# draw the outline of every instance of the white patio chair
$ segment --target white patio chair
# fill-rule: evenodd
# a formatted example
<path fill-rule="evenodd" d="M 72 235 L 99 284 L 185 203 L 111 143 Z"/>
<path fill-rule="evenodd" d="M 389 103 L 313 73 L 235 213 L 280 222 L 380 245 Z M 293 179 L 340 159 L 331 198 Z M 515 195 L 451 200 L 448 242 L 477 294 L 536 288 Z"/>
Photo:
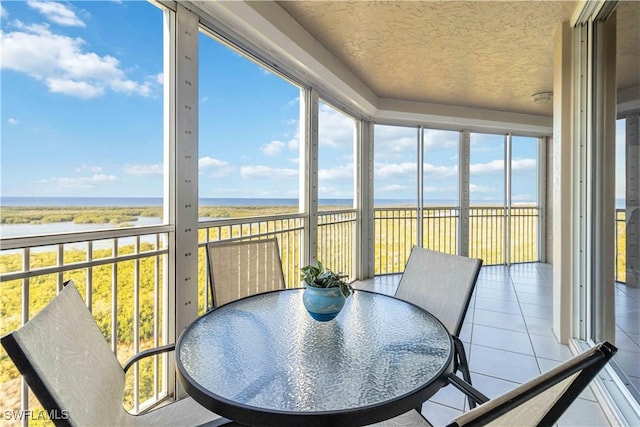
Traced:
<path fill-rule="evenodd" d="M 209 283 L 214 306 L 219 306 L 238 299 L 259 293 L 286 288 L 277 239 L 270 238 L 258 240 L 225 242 L 211 242 L 206 245 L 209 270 Z"/>
<path fill-rule="evenodd" d="M 417 247 L 413 247 L 396 292 L 394 296 L 422 307 L 440 320 L 452 336 L 454 343 L 454 372 L 460 370 L 466 382 L 471 383 L 471 379 L 465 349 L 459 336 L 483 260 L 447 254 Z M 471 409 L 476 405 L 470 398 L 469 402 Z"/>
<path fill-rule="evenodd" d="M 131 359 L 123 369 L 109 346 L 75 286 L 71 282 L 43 309 L 19 329 L 1 338 L 1 343 L 35 395 L 48 413 L 59 415 L 53 420 L 56 425 L 95 426 L 180 426 L 221 425 L 229 422 L 189 398 L 180 400 L 139 415 L 131 415 L 122 407 L 125 385 L 125 372 L 135 361 L 150 355 L 172 350 L 175 345 L 169 345 L 143 352 Z"/>
<path fill-rule="evenodd" d="M 612 357 L 617 352 L 617 348 L 608 342 L 604 342 L 578 355 L 554 368 L 500 396 L 490 400 L 454 374 L 449 374 L 449 381 L 480 405 L 449 422 L 448 427 L 513 426 L 553 426 L 574 401 Z M 380 427 L 432 426 L 416 409 L 392 419 L 373 426 Z"/>

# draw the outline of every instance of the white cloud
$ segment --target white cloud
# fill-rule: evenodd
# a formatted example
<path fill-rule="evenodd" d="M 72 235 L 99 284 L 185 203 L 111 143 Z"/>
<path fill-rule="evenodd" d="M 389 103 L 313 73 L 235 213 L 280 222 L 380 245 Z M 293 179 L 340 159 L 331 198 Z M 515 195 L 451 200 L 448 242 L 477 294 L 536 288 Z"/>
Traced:
<path fill-rule="evenodd" d="M 448 131 L 425 129 L 424 132 L 424 143 L 426 150 L 458 148 L 459 133 L 454 131 Z"/>
<path fill-rule="evenodd" d="M 478 163 L 470 165 L 470 172 L 478 174 L 485 174 L 501 172 L 502 173 L 504 171 L 505 163 L 503 160 L 495 160 L 485 163 Z M 529 158 L 522 159 L 512 159 L 512 170 L 516 170 L 535 169 L 536 165 L 536 160 Z"/>
<path fill-rule="evenodd" d="M 161 175 L 165 172 L 162 164 L 127 164 L 122 167 L 123 172 L 128 175 L 133 175 L 137 176 L 144 175 Z"/>
<path fill-rule="evenodd" d="M 7 119 L 7 123 L 10 125 L 17 125 L 19 123 L 18 120 L 12 117 L 11 117 Z"/>
<path fill-rule="evenodd" d="M 285 148 L 287 144 L 281 141 L 275 140 L 269 143 L 262 145 L 260 149 L 265 155 L 270 156 L 275 156 L 279 154 Z"/>
<path fill-rule="evenodd" d="M 469 188 L 471 192 L 482 193 L 487 193 L 496 192 L 496 189 L 491 187 L 486 186 L 482 186 L 471 183 L 470 182 L 469 187 Z"/>
<path fill-rule="evenodd" d="M 441 166 L 433 165 L 428 163 L 424 163 L 423 168 L 425 174 L 432 175 L 429 179 L 440 179 L 449 178 L 457 175 L 458 171 L 458 165 L 446 166 Z"/>
<path fill-rule="evenodd" d="M 1 5 L 0 6 L 0 16 L 1 18 L 6 19 L 8 16 L 9 15 L 5 8 Z"/>
<path fill-rule="evenodd" d="M 106 183 L 110 183 L 118 181 L 117 177 L 113 175 L 97 174 L 88 177 L 84 177 L 68 178 L 68 177 L 44 179 L 39 182 L 46 185 L 52 185 L 60 188 L 77 190 L 78 189 L 92 189 L 98 186 Z"/>
<path fill-rule="evenodd" d="M 25 73 L 32 77 L 45 83 L 51 92 L 84 98 L 92 98 L 102 95 L 107 90 L 129 94 L 148 96 L 157 85 L 157 76 L 149 76 L 144 82 L 137 82 L 129 79 L 121 68 L 119 60 L 109 55 L 101 56 L 93 52 L 84 51 L 86 43 L 82 38 L 75 38 L 53 33 L 47 25 L 27 25 L 16 22 L 17 31 L 2 34 L 2 68 Z"/>
<path fill-rule="evenodd" d="M 348 148 L 353 147 L 355 130 L 355 123 L 353 119 L 337 111 L 325 104 L 320 104 L 319 113 L 319 129 L 318 133 L 319 143 L 320 147 L 343 148 Z"/>
<path fill-rule="evenodd" d="M 424 192 L 431 193 L 444 193 L 455 194 L 456 188 L 448 187 L 424 186 L 423 190 Z"/>
<path fill-rule="evenodd" d="M 221 177 L 227 175 L 233 171 L 235 168 L 226 161 L 206 156 L 199 158 L 198 163 L 198 168 L 200 172 L 208 172 L 208 176 L 213 177 Z"/>
<path fill-rule="evenodd" d="M 389 184 L 391 185 L 387 185 L 380 188 L 379 191 L 385 193 L 396 193 L 401 192 L 407 190 L 407 188 L 408 187 L 397 184 Z"/>
<path fill-rule="evenodd" d="M 480 174 L 489 173 L 500 172 L 504 171 L 504 160 L 494 160 L 487 163 L 478 163 L 470 165 L 470 173 L 475 173 Z"/>
<path fill-rule="evenodd" d="M 199 170 L 207 169 L 208 168 L 223 167 L 228 165 L 228 162 L 210 157 L 206 156 L 204 157 L 199 158 L 198 162 L 198 166 Z"/>
<path fill-rule="evenodd" d="M 103 171 L 103 168 L 99 166 L 82 165 L 74 170 L 79 173 L 80 173 L 88 171 L 89 172 L 94 173 L 98 173 Z"/>
<path fill-rule="evenodd" d="M 401 163 L 397 163 L 383 164 L 376 167 L 375 174 L 379 177 L 387 177 L 400 175 L 411 174 L 415 175 L 417 166 L 415 162 L 405 162 Z"/>
<path fill-rule="evenodd" d="M 261 165 L 248 165 L 240 167 L 240 173 L 243 178 L 290 178 L 298 176 L 298 169 L 277 168 Z"/>
<path fill-rule="evenodd" d="M 38 1 L 30 0 L 26 2 L 31 8 L 35 9 L 42 14 L 49 20 L 60 25 L 67 26 L 72 26 L 85 27 L 85 24 L 78 17 L 73 10 L 61 3 L 50 1 Z"/>
<path fill-rule="evenodd" d="M 86 81 L 77 81 L 66 79 L 50 78 L 46 80 L 50 91 L 54 93 L 59 93 L 89 99 L 104 94 L 104 88 L 99 86 L 95 86 Z"/>
<path fill-rule="evenodd" d="M 354 173 L 353 170 L 353 164 L 347 164 L 343 165 L 340 165 L 333 168 L 325 169 L 320 169 L 318 172 L 318 180 L 321 181 L 339 180 L 348 182 L 353 182 Z"/>
<path fill-rule="evenodd" d="M 513 159 L 512 162 L 512 170 L 534 169 L 536 168 L 536 160 L 534 159 L 529 158 L 525 158 L 523 159 Z"/>
<path fill-rule="evenodd" d="M 516 194 L 518 195 L 513 195 L 512 198 L 513 201 L 526 201 L 524 202 L 535 201 L 537 197 L 531 194 Z"/>

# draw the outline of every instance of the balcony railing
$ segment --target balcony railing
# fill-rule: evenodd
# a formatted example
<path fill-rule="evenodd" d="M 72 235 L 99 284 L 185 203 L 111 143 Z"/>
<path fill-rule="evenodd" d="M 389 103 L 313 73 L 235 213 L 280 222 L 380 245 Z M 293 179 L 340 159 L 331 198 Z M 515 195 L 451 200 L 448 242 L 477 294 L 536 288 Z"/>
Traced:
<path fill-rule="evenodd" d="M 143 227 L 41 236 L 2 239 L 0 271 L 0 284 L 3 296 L 1 334 L 14 330 L 24 323 L 52 299 L 65 280 L 72 279 L 81 290 L 103 333 L 122 363 L 139 351 L 166 343 L 167 289 L 168 241 L 173 229 L 169 226 Z M 199 258 L 200 310 L 204 310 L 209 303 L 205 246 L 209 241 L 251 239 L 275 236 L 279 241 L 286 282 L 289 287 L 299 286 L 299 272 L 305 222 L 303 213 L 272 216 L 215 220 L 199 223 Z M 417 240 L 417 210 L 410 208 L 377 208 L 374 213 L 375 255 L 375 274 L 398 273 L 402 271 L 411 249 Z M 319 259 L 335 270 L 352 276 L 354 269 L 354 252 L 357 212 L 350 210 L 320 212 L 318 220 L 317 250 Z M 505 237 L 503 233 L 506 219 L 502 208 L 474 207 L 470 209 L 470 253 L 487 260 L 486 264 L 502 262 Z M 161 356 L 141 362 L 127 378 L 128 385 L 125 403 L 135 413 L 166 395 L 165 360 Z M 531 207 L 510 210 L 510 262 L 537 262 L 539 209 Z M 423 209 L 422 238 L 423 247 L 455 254 L 459 214 L 459 210 L 453 206 Z M 3 352 L 0 369 L 5 380 L 1 407 L 12 409 L 29 409 L 25 400 L 19 408 L 21 389 L 26 394 L 26 386 L 21 384 L 16 370 Z M 616 215 L 617 227 L 616 280 L 624 280 L 624 210 L 618 210 Z"/>
<path fill-rule="evenodd" d="M 105 337 L 121 364 L 140 351 L 167 343 L 167 290 L 166 271 L 170 226 L 151 226 L 146 227 L 2 239 L 0 281 L 3 303 L 1 311 L 2 320 L 0 335 L 16 329 L 27 321 L 50 301 L 63 286 L 63 281 L 73 279 Z M 127 376 L 127 389 L 124 397 L 125 407 L 136 413 L 167 395 L 166 384 L 166 355 L 150 357 L 137 364 Z M 0 406 L 5 409 L 28 409 L 39 404 L 32 398 L 28 398 L 26 385 L 20 382 L 17 371 L 3 351 L 0 360 L 0 373 L 3 378 L 3 400 Z"/>
<path fill-rule="evenodd" d="M 534 262 L 539 261 L 538 248 L 538 234 L 540 209 L 536 207 L 512 207 L 508 210 L 502 207 L 488 206 L 474 206 L 469 209 L 469 256 L 483 259 L 484 265 L 502 264 L 507 262 L 506 244 L 509 250 L 508 263 Z M 375 274 L 402 273 L 412 247 L 416 245 L 417 233 L 417 208 L 383 208 L 375 209 Z M 459 211 L 458 207 L 430 207 L 423 209 L 422 246 L 429 249 L 453 254 L 457 253 Z M 504 233 L 509 222 L 509 234 Z"/>

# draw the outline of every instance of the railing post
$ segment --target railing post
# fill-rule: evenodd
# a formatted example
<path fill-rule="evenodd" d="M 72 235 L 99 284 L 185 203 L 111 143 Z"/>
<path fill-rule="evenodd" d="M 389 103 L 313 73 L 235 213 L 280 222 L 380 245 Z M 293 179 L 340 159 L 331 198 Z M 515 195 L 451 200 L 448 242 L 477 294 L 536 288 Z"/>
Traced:
<path fill-rule="evenodd" d="M 457 243 L 457 255 L 469 256 L 469 192 L 470 160 L 470 131 L 464 130 L 460 133 L 459 148 L 459 172 L 458 176 L 459 182 L 459 214 L 457 232 L 458 236 Z"/>

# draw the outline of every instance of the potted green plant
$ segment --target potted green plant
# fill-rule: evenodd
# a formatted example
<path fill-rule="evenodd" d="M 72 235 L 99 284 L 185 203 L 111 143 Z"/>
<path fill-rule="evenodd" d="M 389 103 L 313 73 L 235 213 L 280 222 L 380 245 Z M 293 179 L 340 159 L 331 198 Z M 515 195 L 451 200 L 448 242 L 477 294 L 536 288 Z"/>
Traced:
<path fill-rule="evenodd" d="M 324 267 L 322 263 L 318 261 L 316 266 L 308 265 L 301 269 L 301 278 L 304 282 L 306 286 L 303 296 L 303 302 L 311 317 L 319 321 L 328 321 L 334 319 L 339 313 L 343 307 L 347 298 L 353 293 L 353 287 L 346 281 L 346 277 L 338 274 Z"/>

